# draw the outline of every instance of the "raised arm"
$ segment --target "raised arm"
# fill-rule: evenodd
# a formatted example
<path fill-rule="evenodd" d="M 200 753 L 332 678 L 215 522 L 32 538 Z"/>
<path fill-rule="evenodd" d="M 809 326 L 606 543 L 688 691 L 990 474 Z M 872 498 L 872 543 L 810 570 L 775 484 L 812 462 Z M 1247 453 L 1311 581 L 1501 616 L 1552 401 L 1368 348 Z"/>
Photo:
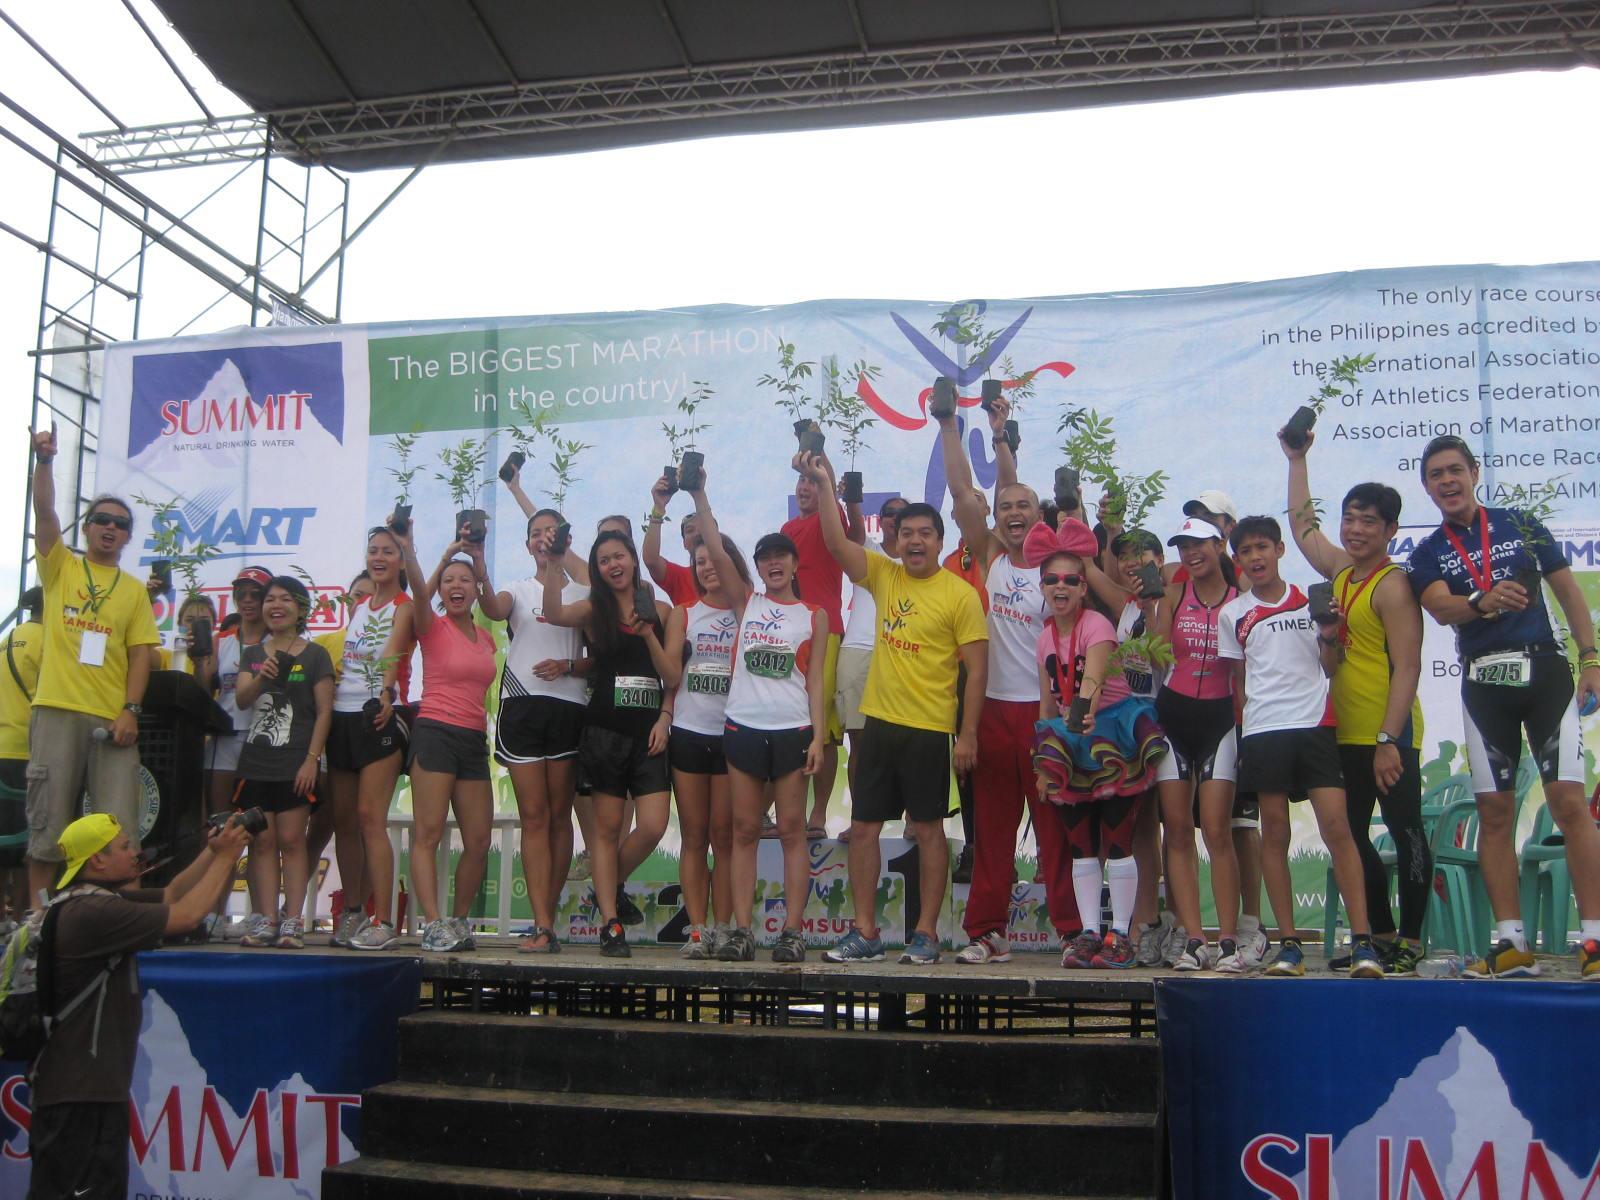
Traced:
<path fill-rule="evenodd" d="M 383 673 L 380 695 L 381 707 L 377 722 L 379 729 L 387 722 L 401 664 L 410 658 L 415 642 L 414 612 L 431 606 L 431 601 L 426 603 L 415 601 L 396 607 L 389 638 L 379 658 Z"/>
<path fill-rule="evenodd" d="M 745 586 L 724 546 L 719 527 L 703 487 L 689 493 L 695 504 L 699 535 L 709 555 L 735 614 L 741 619 L 748 601 L 750 590 Z"/>
<path fill-rule="evenodd" d="M 686 616 L 681 620 L 676 643 L 672 638 L 673 617 L 679 611 L 658 600 L 655 602 L 657 618 L 663 631 L 664 642 L 656 637 L 653 625 L 643 620 L 637 621 L 636 630 L 644 639 L 651 656 L 652 662 L 668 694 L 681 682 L 684 666 L 682 650 L 686 631 Z"/>
<path fill-rule="evenodd" d="M 508 490 L 515 500 L 525 519 L 529 521 L 537 510 L 537 505 L 527 495 L 520 482 L 520 469 L 514 469 L 510 479 L 505 481 Z"/>
<path fill-rule="evenodd" d="M 53 425 L 48 431 L 32 433 L 32 444 L 35 461 L 32 483 L 32 499 L 36 556 L 42 560 L 61 539 L 61 528 L 57 514 L 52 463 L 57 451 L 56 431 Z"/>
<path fill-rule="evenodd" d="M 991 434 L 991 446 L 997 472 L 995 491 L 996 500 L 1005 488 L 1018 482 L 1016 461 L 1004 431 L 1005 422 L 1010 417 L 1011 403 L 1003 394 L 992 403 L 987 415 Z"/>
<path fill-rule="evenodd" d="M 808 710 L 812 732 L 803 770 L 805 775 L 815 775 L 820 768 L 826 748 L 827 722 L 825 715 L 824 673 L 818 660 L 812 659 L 818 669 L 807 671 L 807 688 Z M 819 607 L 813 611 L 811 639 L 811 647 L 827 646 L 829 633 L 828 615 Z"/>
<path fill-rule="evenodd" d="M 168 908 L 165 933 L 170 936 L 194 930 L 214 907 L 232 881 L 236 863 L 249 841 L 249 836 L 243 828 L 230 822 L 222 831 L 212 836 L 205 850 L 163 890 L 163 898 Z"/>
<path fill-rule="evenodd" d="M 814 481 L 822 501 L 819 505 L 821 530 L 826 547 L 853 582 L 860 582 L 867 575 L 867 553 L 862 546 L 850 540 L 839 517 L 838 506 L 832 499 L 837 493 L 833 469 L 824 455 L 801 452 L 793 460 L 794 466 Z"/>
<path fill-rule="evenodd" d="M 437 590 L 440 575 L 444 566 L 460 548 L 461 542 L 454 542 L 446 548 L 439 564 L 430 575 L 425 577 L 416 556 L 414 542 L 416 523 L 412 521 L 406 534 L 398 536 L 408 578 L 418 582 L 412 605 L 414 634 L 419 638 L 425 635 L 433 621 L 432 602 Z"/>
<path fill-rule="evenodd" d="M 865 520 L 860 503 L 853 501 L 845 501 L 846 521 L 846 532 L 849 540 L 858 545 L 865 545 L 867 532 Z"/>
<path fill-rule="evenodd" d="M 1280 431 L 1279 445 L 1288 461 L 1288 478 L 1287 513 L 1294 541 L 1309 564 L 1325 578 L 1330 580 L 1341 570 L 1352 563 L 1350 556 L 1341 548 L 1334 545 L 1317 527 L 1317 517 L 1313 511 L 1306 456 L 1316 435 L 1308 433 L 1306 445 L 1297 451 L 1285 442 Z"/>
<path fill-rule="evenodd" d="M 955 519 L 967 546 L 985 570 L 991 558 L 989 551 L 990 532 L 982 503 L 978 497 L 955 417 L 939 419 L 939 442 L 947 483 L 952 499 Z"/>
<path fill-rule="evenodd" d="M 543 580 L 542 615 L 546 623 L 569 628 L 582 628 L 589 622 L 592 606 L 588 598 L 569 604 L 563 604 L 562 593 L 566 580 L 566 564 L 564 555 L 559 568 L 547 571 Z"/>
<path fill-rule="evenodd" d="M 673 493 L 663 475 L 651 485 L 652 508 L 645 522 L 645 533 L 640 548 L 641 558 L 652 579 L 658 584 L 665 586 L 667 574 L 667 564 L 661 553 L 661 528 L 666 519 L 666 508 Z"/>

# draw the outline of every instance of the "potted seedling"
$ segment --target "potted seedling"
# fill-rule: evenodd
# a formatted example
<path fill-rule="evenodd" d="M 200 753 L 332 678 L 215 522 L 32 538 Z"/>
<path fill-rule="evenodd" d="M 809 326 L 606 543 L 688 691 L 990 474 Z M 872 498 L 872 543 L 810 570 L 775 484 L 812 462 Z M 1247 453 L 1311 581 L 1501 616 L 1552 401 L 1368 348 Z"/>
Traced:
<path fill-rule="evenodd" d="M 479 544 L 486 540 L 488 514 L 476 505 L 485 483 L 481 476 L 487 458 L 488 443 L 478 439 L 468 438 L 454 446 L 446 447 L 438 456 L 444 471 L 436 472 L 434 477 L 445 484 L 457 509 L 456 528 L 463 540 Z"/>
<path fill-rule="evenodd" d="M 1534 564 L 1530 567 L 1521 567 L 1513 573 L 1512 580 L 1524 589 L 1530 603 L 1540 600 L 1542 593 L 1543 572 L 1538 565 L 1537 547 L 1550 541 L 1548 525 L 1558 512 L 1555 502 L 1560 490 L 1557 484 L 1567 476 L 1563 475 L 1553 479 L 1517 486 L 1512 490 L 1510 509 L 1512 523 L 1517 530 Z"/>
<path fill-rule="evenodd" d="M 1359 372 L 1370 367 L 1375 357 L 1370 354 L 1336 358 L 1331 362 L 1327 381 L 1308 399 L 1307 403 L 1298 407 L 1282 431 L 1283 442 L 1291 449 L 1300 450 L 1308 444 L 1308 436 L 1328 403 L 1343 397 L 1347 389 L 1357 386 Z"/>
<path fill-rule="evenodd" d="M 808 402 L 803 381 L 809 379 L 815 366 L 811 361 L 798 361 L 795 345 L 791 343 L 781 343 L 779 349 L 779 374 L 764 374 L 758 380 L 758 386 L 773 388 L 777 393 L 776 403 L 791 419 L 801 452 L 819 454 L 823 452 L 825 441 L 819 421 L 806 413 Z"/>
<path fill-rule="evenodd" d="M 504 427 L 514 446 L 499 469 L 498 476 L 503 482 L 509 483 L 516 478 L 532 453 L 534 444 L 540 437 L 548 436 L 547 425 L 551 416 L 548 410 L 541 409 L 531 414 L 528 420 L 519 422 L 514 418 Z"/>
<path fill-rule="evenodd" d="M 553 448 L 552 469 L 555 479 L 555 486 L 547 492 L 555 509 L 565 509 L 569 488 L 577 481 L 576 464 L 580 455 L 593 447 L 576 439 L 562 439 L 551 434 L 550 439 Z"/>
<path fill-rule="evenodd" d="M 877 378 L 881 369 L 860 359 L 847 371 L 840 371 L 835 357 L 829 357 L 824 366 L 827 395 L 824 405 L 826 424 L 840 433 L 849 464 L 841 479 L 844 500 L 848 503 L 860 503 L 865 496 L 862 474 L 855 467 L 856 456 L 867 447 L 864 433 L 877 423 L 858 393 L 862 381 Z"/>
<path fill-rule="evenodd" d="M 200 575 L 203 565 L 221 556 L 220 547 L 197 538 L 186 550 L 183 543 L 182 528 L 175 516 L 181 505 L 181 496 L 157 503 L 142 496 L 135 496 L 136 502 L 151 510 L 152 535 L 149 546 L 157 556 L 151 563 L 151 569 L 163 582 L 163 594 L 173 590 L 174 575 L 180 578 L 183 586 L 174 606 L 175 616 L 188 601 L 202 595 Z M 201 656 L 198 647 L 204 645 L 209 654 L 210 621 L 198 621 L 191 633 L 196 643 L 196 655 Z"/>
<path fill-rule="evenodd" d="M 412 455 L 419 435 L 414 432 L 407 435 L 396 435 L 389 440 L 398 466 L 386 467 L 387 472 L 395 479 L 397 491 L 391 524 L 396 531 L 403 535 L 408 531 L 411 512 L 410 487 L 421 467 L 411 464 Z"/>
<path fill-rule="evenodd" d="M 677 407 L 686 423 L 681 427 L 663 422 L 662 427 L 670 442 L 672 462 L 663 469 L 663 475 L 672 491 L 682 488 L 691 492 L 704 484 L 704 455 L 696 449 L 698 435 L 708 430 L 709 426 L 698 422 L 696 415 L 698 408 L 714 395 L 714 390 L 706 381 L 694 381 L 693 386 L 678 402 Z"/>
<path fill-rule="evenodd" d="M 1117 645 L 1108 659 L 1108 671 L 1122 670 L 1130 688 L 1137 694 L 1146 695 L 1153 691 L 1154 676 L 1159 670 L 1173 666 L 1175 661 L 1173 649 L 1169 640 L 1152 631 L 1130 637 Z"/>

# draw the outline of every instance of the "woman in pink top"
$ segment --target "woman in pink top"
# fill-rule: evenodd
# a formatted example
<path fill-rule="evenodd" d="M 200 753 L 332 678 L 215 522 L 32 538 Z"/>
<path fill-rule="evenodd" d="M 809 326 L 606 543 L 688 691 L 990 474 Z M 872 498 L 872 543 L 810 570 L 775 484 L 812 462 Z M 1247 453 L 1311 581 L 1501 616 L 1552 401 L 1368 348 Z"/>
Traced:
<path fill-rule="evenodd" d="M 489 772 L 485 696 L 496 676 L 495 641 L 490 631 L 475 624 L 472 607 L 482 599 L 483 544 L 459 540 L 447 547 L 435 574 L 426 580 L 413 606 L 413 629 L 423 657 L 423 691 L 411 738 L 409 764 L 414 823 L 411 845 L 412 890 L 425 921 L 421 948 L 430 951 L 467 950 L 475 945 L 465 917 L 483 882 L 492 830 L 493 802 Z M 453 808 L 463 844 L 455 875 L 454 916 L 440 916 L 436 858 L 448 811 Z M 412 579 L 424 578 L 414 552 L 413 532 L 402 538 L 406 568 Z M 433 610 L 435 594 L 442 605 L 442 617 Z"/>
<path fill-rule="evenodd" d="M 1040 696 L 1039 720 L 1035 728 L 1034 761 L 1041 797 L 1057 806 L 1073 862 L 1073 888 L 1083 928 L 1067 942 L 1061 965 L 1071 968 L 1132 967 L 1135 953 L 1127 936 L 1135 902 L 1138 872 L 1132 855 L 1133 835 L 1143 797 L 1153 784 L 1155 764 L 1167 751 L 1149 699 L 1133 696 L 1122 674 L 1111 662 L 1118 637 L 1106 617 L 1086 607 L 1086 565 L 1099 552 L 1095 536 L 1084 523 L 1068 518 L 1056 532 L 1041 522 L 1030 531 L 1023 544 L 1024 561 L 1040 570 L 1040 587 L 1051 614 L 1037 644 Z M 1102 936 L 1099 919 L 1103 853 L 1112 902 L 1112 927 Z"/>

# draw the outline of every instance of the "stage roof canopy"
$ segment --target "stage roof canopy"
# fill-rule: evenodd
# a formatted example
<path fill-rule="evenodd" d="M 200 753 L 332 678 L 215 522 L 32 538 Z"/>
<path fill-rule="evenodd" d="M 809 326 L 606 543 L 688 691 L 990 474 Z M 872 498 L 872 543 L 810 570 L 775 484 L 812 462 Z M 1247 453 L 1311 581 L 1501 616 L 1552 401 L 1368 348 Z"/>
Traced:
<path fill-rule="evenodd" d="M 1314 86 L 1600 63 L 1600 3 L 1399 3 L 1387 0 L 661 0 L 156 0 L 157 5 L 218 80 L 254 109 L 241 117 L 96 136 L 96 157 L 122 170 L 136 170 L 230 157 L 230 151 L 259 150 L 270 117 L 275 151 L 345 169 L 574 152 L 704 136 L 1020 112 L 1275 88 Z"/>

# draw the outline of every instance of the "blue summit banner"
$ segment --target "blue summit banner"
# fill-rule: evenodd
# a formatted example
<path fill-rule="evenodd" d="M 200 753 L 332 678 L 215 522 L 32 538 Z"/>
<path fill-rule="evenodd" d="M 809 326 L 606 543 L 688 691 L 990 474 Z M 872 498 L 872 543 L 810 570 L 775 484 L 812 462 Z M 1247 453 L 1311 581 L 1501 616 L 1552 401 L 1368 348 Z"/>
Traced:
<path fill-rule="evenodd" d="M 1475 983 L 1460 981 L 1243 980 L 1239 981 L 1159 980 L 1157 999 L 1175 1200 L 1595 1200 L 1600 1197 L 1600 1121 L 1582 1083 L 1600 1009 L 1600 991 L 1569 983 Z"/>
<path fill-rule="evenodd" d="M 394 1077 L 398 1020 L 417 1006 L 421 965 L 416 959 L 160 952 L 140 956 L 144 1017 L 130 1098 L 130 1197 L 191 1198 L 309 1198 L 320 1196 L 321 1170 L 357 1156 L 361 1093 Z M 28 1188 L 29 1092 L 20 1065 L 0 1062 L 0 1197 L 22 1197 Z"/>

